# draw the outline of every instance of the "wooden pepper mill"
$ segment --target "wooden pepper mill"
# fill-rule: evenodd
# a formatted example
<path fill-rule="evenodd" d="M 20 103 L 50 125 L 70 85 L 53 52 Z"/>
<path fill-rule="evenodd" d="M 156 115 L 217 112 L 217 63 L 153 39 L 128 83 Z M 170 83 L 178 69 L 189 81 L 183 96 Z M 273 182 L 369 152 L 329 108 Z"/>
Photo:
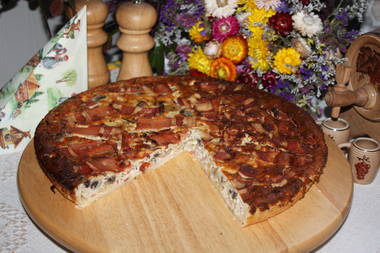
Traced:
<path fill-rule="evenodd" d="M 154 47 L 154 40 L 149 34 L 149 33 L 157 20 L 157 13 L 153 6 L 147 3 L 136 1 L 134 2 L 128 2 L 121 4 L 116 13 L 116 18 L 121 34 L 117 42 L 117 45 L 123 52 L 122 64 L 120 70 L 117 80 L 126 80 L 135 77 L 146 76 L 150 76 L 153 74 L 148 57 L 148 51 Z"/>
<path fill-rule="evenodd" d="M 78 12 L 85 4 L 87 7 L 87 39 L 88 49 L 87 53 L 88 63 L 88 88 L 92 88 L 101 85 L 109 83 L 110 79 L 110 74 L 106 64 L 103 52 L 103 45 L 107 42 L 108 38 L 107 33 L 103 30 L 104 22 L 107 17 L 108 13 L 108 9 L 107 5 L 100 0 L 77 0 L 75 3 L 75 8 Z"/>

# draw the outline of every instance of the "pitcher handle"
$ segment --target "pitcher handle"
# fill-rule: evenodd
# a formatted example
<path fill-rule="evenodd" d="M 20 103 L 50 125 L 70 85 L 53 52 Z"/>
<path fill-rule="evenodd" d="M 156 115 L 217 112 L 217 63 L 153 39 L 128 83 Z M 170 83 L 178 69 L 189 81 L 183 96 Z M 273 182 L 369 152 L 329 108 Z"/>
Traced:
<path fill-rule="evenodd" d="M 352 145 L 351 142 L 345 142 L 347 143 L 342 143 L 337 146 L 340 148 L 340 149 L 345 148 L 349 149 L 351 146 Z"/>

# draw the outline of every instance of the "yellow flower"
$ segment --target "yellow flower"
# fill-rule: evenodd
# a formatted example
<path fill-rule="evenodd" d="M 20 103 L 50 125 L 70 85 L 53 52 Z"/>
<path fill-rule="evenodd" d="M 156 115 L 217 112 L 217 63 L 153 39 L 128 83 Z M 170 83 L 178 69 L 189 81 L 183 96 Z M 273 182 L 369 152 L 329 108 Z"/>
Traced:
<path fill-rule="evenodd" d="M 275 69 L 279 72 L 283 74 L 291 74 L 296 72 L 297 70 L 297 66 L 301 64 L 301 57 L 300 55 L 295 49 L 291 48 L 283 48 L 278 51 L 274 57 L 274 63 Z"/>
<path fill-rule="evenodd" d="M 237 13 L 242 12 L 246 12 L 251 13 L 249 19 L 252 23 L 257 22 L 261 23 L 266 24 L 268 20 L 271 16 L 275 15 L 276 13 L 277 12 L 272 9 L 267 10 L 264 8 L 258 8 L 256 4 L 255 0 L 238 0 L 238 6 L 239 6 L 236 11 Z"/>
<path fill-rule="evenodd" d="M 212 60 L 207 57 L 199 46 L 196 49 L 191 52 L 188 56 L 188 65 L 190 68 L 198 70 L 200 72 L 207 74 L 211 73 L 210 72 Z"/>
<path fill-rule="evenodd" d="M 232 62 L 237 63 L 242 62 L 240 61 L 244 60 L 247 55 L 247 43 L 245 39 L 240 36 L 231 36 L 229 37 L 223 41 L 222 48 L 222 55 L 230 59 Z"/>
<path fill-rule="evenodd" d="M 247 3 L 247 11 L 251 13 L 252 14 L 248 17 L 248 21 L 253 24 L 256 23 L 260 23 L 265 24 L 268 22 L 269 18 L 276 14 L 276 11 L 272 9 L 267 10 L 263 8 L 257 8 L 256 5 L 248 5 Z"/>
<path fill-rule="evenodd" d="M 198 21 L 195 25 L 193 25 L 189 31 L 189 34 L 191 38 L 194 42 L 199 43 L 209 40 L 210 38 L 206 33 L 204 25 L 202 21 Z"/>
<path fill-rule="evenodd" d="M 246 11 L 250 12 L 252 9 L 256 8 L 256 4 L 254 0 L 238 0 L 238 2 L 237 2 L 239 7 L 237 9 L 238 12 Z"/>
<path fill-rule="evenodd" d="M 250 29 L 251 35 L 250 37 L 258 40 L 262 40 L 263 39 L 264 29 L 261 27 L 255 25 L 249 24 L 248 27 L 249 31 Z"/>
<path fill-rule="evenodd" d="M 248 51 L 248 55 L 252 57 L 252 61 L 250 61 L 252 68 L 257 69 L 263 72 L 268 70 L 270 67 L 270 62 L 271 54 L 267 46 L 267 42 L 260 39 L 250 38 L 248 41 L 248 46 L 249 50 Z"/>
<path fill-rule="evenodd" d="M 266 24 L 271 16 L 275 15 L 276 13 L 277 12 L 271 9 L 267 11 L 264 9 L 254 9 L 254 10 L 250 16 L 248 17 L 248 21 L 252 23 L 259 23 Z"/>
<path fill-rule="evenodd" d="M 250 62 L 252 68 L 257 69 L 263 72 L 268 70 L 271 66 L 271 53 L 268 47 L 268 42 L 264 35 L 268 35 L 267 34 L 264 29 L 258 24 L 266 24 L 271 16 L 275 15 L 277 12 L 271 9 L 267 10 L 263 8 L 257 8 L 255 1 L 250 0 L 246 1 L 241 0 L 244 5 L 241 9 L 248 12 L 252 14 L 248 18 L 249 23 L 247 27 L 250 30 L 251 34 L 250 38 L 248 40 L 248 55 L 252 58 Z"/>

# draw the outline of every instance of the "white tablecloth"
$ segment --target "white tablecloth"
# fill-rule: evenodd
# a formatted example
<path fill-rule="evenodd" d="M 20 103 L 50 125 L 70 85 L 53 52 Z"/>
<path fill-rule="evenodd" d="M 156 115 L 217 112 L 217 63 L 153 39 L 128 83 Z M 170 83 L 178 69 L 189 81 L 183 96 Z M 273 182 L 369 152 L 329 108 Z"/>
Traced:
<path fill-rule="evenodd" d="M 18 165 L 21 153 L 10 155 L 0 155 L 0 253 L 61 253 L 66 251 L 42 233 L 26 214 L 19 200 L 16 179 Z M 371 185 L 354 185 L 354 190 L 352 206 L 346 221 L 335 235 L 315 252 L 319 253 L 335 253 L 339 252 L 372 253 L 380 252 L 380 174 Z"/>

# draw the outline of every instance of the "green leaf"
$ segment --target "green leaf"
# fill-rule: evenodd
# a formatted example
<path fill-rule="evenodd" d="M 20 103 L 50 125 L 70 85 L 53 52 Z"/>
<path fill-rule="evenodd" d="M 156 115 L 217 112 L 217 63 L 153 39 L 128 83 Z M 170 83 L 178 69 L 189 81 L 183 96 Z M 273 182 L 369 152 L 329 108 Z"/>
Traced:
<path fill-rule="evenodd" d="M 28 104 L 34 103 L 40 101 L 37 99 L 30 99 L 27 101 L 27 105 Z"/>
<path fill-rule="evenodd" d="M 43 74 L 35 74 L 35 77 L 37 81 L 41 81 L 41 80 L 43 76 Z"/>
<path fill-rule="evenodd" d="M 40 91 L 36 91 L 31 97 L 30 99 L 34 98 L 43 94 L 44 93 Z"/>
<path fill-rule="evenodd" d="M 153 71 L 153 72 L 159 74 L 157 75 L 162 75 L 164 72 L 164 51 L 165 49 L 163 45 L 161 44 L 157 46 L 151 51 L 150 50 L 149 58 Z"/>
<path fill-rule="evenodd" d="M 56 81 L 56 83 L 60 83 L 64 82 L 68 85 L 70 85 L 70 86 L 75 84 L 77 80 L 77 73 L 75 69 L 70 69 L 63 73 L 63 74 L 61 79 Z"/>
<path fill-rule="evenodd" d="M 59 89 L 55 88 L 49 88 L 47 89 L 48 101 L 48 106 L 49 110 L 53 108 L 59 104 L 59 102 L 60 98 L 64 97 L 64 95 Z"/>

